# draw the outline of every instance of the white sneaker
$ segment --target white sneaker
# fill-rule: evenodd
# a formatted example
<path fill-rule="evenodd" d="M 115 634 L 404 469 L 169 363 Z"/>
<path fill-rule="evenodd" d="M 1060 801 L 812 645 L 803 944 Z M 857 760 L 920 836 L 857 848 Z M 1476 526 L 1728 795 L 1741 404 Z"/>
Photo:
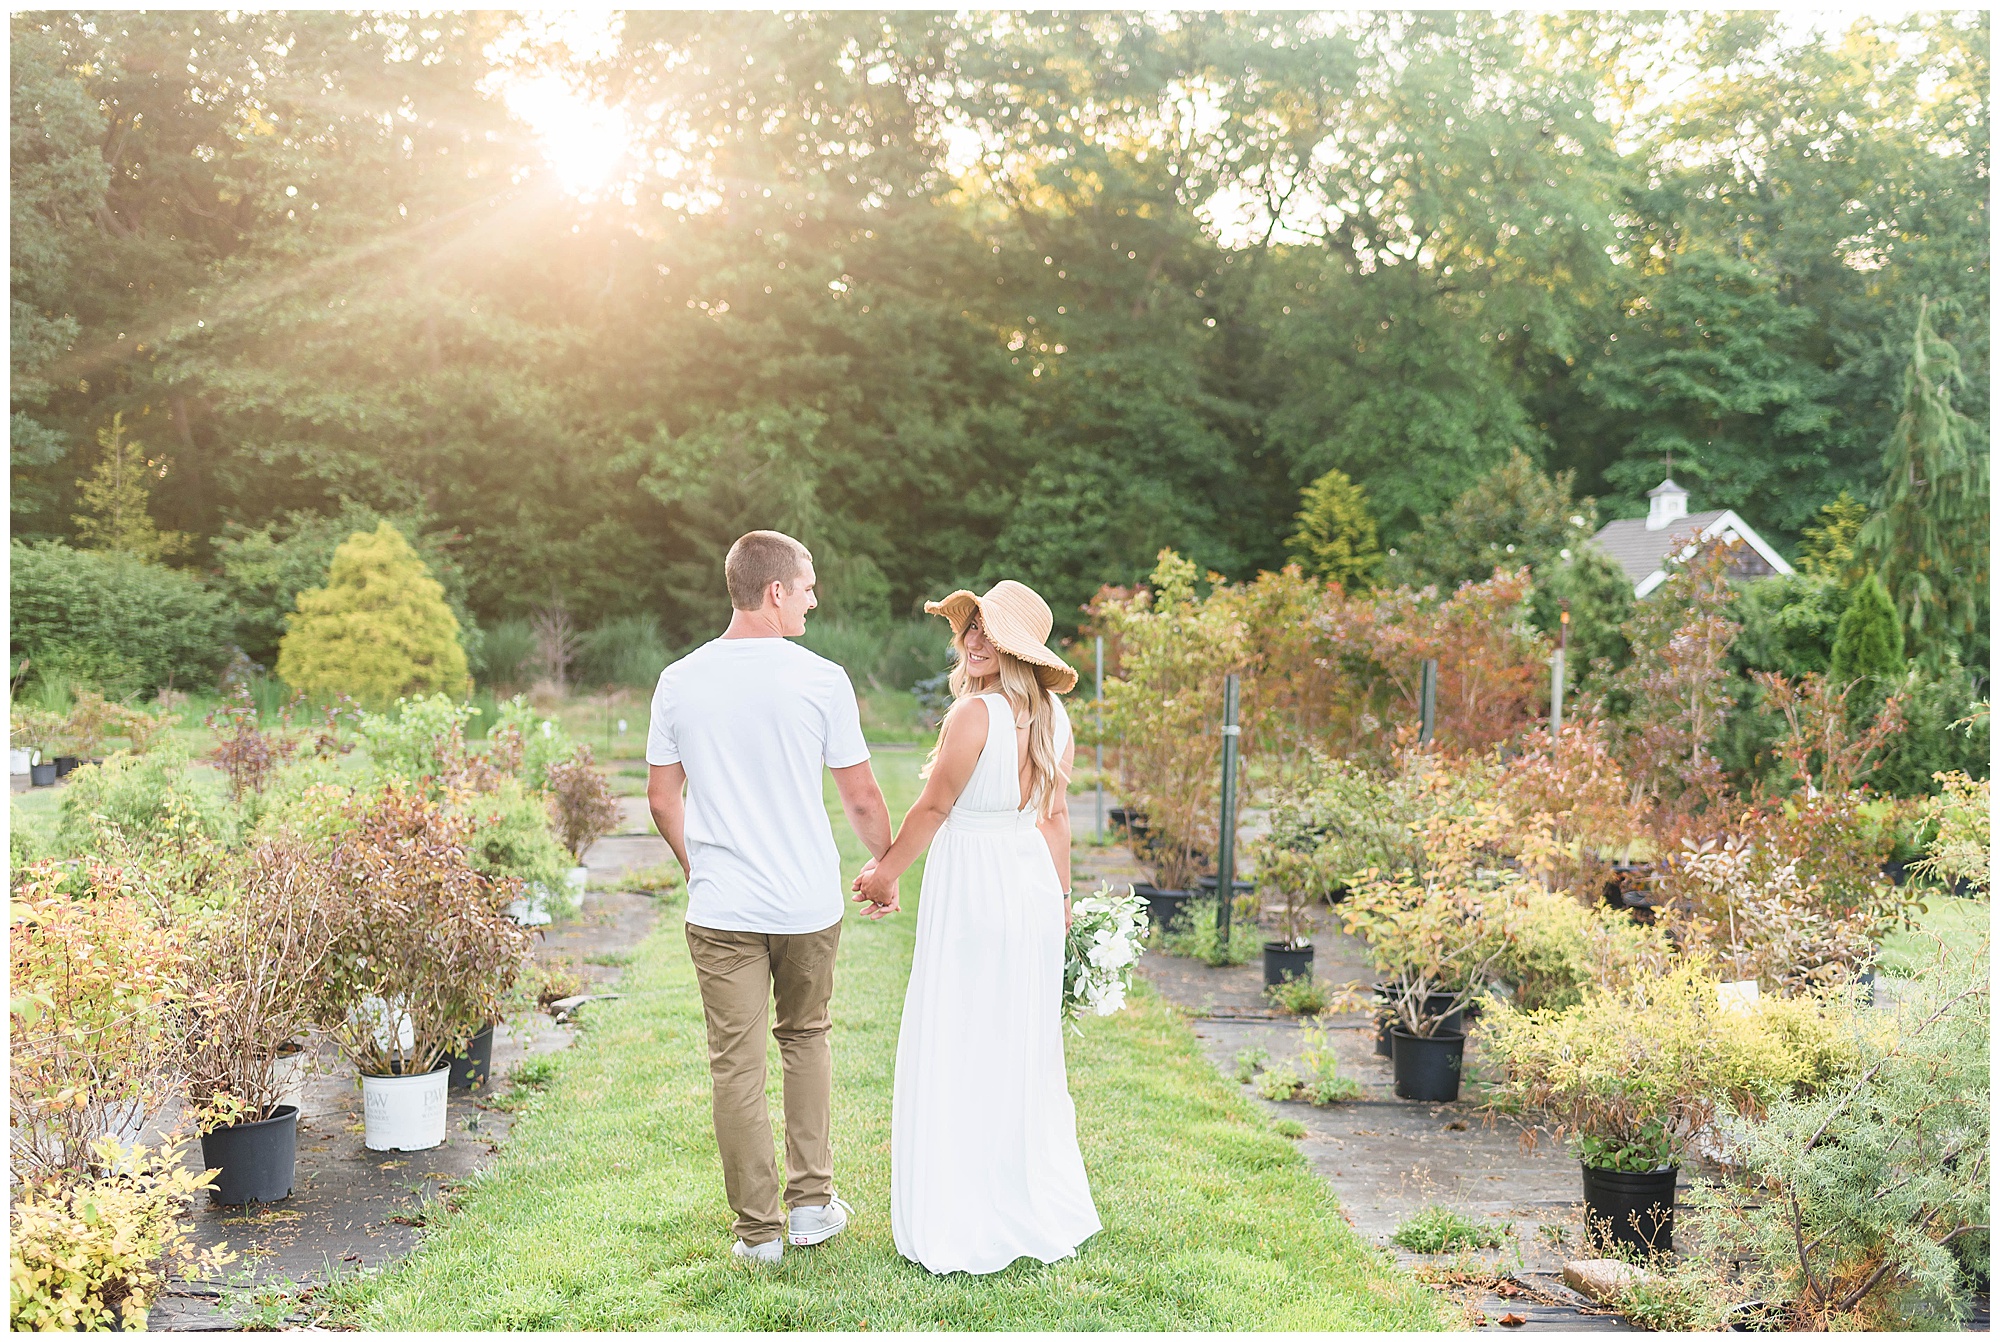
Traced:
<path fill-rule="evenodd" d="M 795 1246 L 808 1246 L 822 1243 L 844 1230 L 852 1210 L 851 1206 L 835 1194 L 824 1207 L 804 1207 L 793 1209 L 789 1215 L 789 1242 Z"/>
<path fill-rule="evenodd" d="M 783 1245 L 782 1239 L 775 1239 L 762 1244 L 752 1246 L 738 1239 L 734 1244 L 731 1252 L 735 1257 L 748 1260 L 757 1265 L 777 1265 L 782 1261 Z"/>

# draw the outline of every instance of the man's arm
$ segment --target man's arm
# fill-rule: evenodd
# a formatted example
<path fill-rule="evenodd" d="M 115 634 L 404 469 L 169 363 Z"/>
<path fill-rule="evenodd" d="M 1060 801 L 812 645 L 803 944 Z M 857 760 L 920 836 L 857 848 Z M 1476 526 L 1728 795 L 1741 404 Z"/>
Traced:
<path fill-rule="evenodd" d="M 684 789 L 686 778 L 684 766 L 677 762 L 673 764 L 650 766 L 647 793 L 649 809 L 657 829 L 668 843 L 685 875 L 691 877 L 691 869 L 685 843 L 685 808 Z"/>
<path fill-rule="evenodd" d="M 846 815 L 853 829 L 873 857 L 880 858 L 889 848 L 891 840 L 890 817 L 882 794 L 869 761 L 831 771 Z"/>

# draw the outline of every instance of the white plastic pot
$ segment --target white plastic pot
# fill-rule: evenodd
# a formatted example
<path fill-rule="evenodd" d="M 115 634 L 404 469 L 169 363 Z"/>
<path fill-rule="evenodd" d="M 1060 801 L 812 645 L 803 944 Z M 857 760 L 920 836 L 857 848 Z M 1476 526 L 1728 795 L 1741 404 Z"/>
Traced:
<path fill-rule="evenodd" d="M 450 1068 L 449 1063 L 427 1073 L 409 1076 L 361 1076 L 365 1107 L 364 1144 L 368 1150 L 425 1150 L 441 1145 L 446 1137 L 447 1096 Z"/>
<path fill-rule="evenodd" d="M 584 865 L 577 865 L 568 870 L 565 877 L 565 882 L 569 890 L 579 903 L 586 891 L 589 877 L 589 868 Z"/>
<path fill-rule="evenodd" d="M 292 1105 L 303 1112 L 309 1075 L 307 1050 L 300 1049 L 286 1053 L 281 1053 L 276 1057 L 273 1067 L 273 1079 L 277 1089 L 276 1105 Z"/>
<path fill-rule="evenodd" d="M 527 896 L 511 901 L 507 911 L 509 917 L 525 926 L 540 926 L 553 922 L 553 916 L 546 907 L 546 896 L 544 891 L 537 887 L 527 887 Z"/>
<path fill-rule="evenodd" d="M 29 774 L 33 765 L 39 761 L 40 753 L 37 749 L 10 748 L 10 774 L 16 776 Z"/>

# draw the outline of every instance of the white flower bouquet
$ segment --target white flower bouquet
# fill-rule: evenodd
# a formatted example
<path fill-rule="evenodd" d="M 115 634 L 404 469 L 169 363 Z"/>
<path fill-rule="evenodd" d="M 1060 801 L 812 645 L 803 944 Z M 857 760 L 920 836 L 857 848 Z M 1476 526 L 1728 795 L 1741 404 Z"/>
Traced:
<path fill-rule="evenodd" d="M 1062 1011 L 1064 1019 L 1072 1022 L 1087 1010 L 1094 1015 L 1109 1015 L 1123 1008 L 1134 962 L 1143 952 L 1142 942 L 1150 922 L 1146 902 L 1127 886 L 1123 894 L 1115 893 L 1106 881 L 1095 891 L 1072 900 L 1072 921 L 1067 936 Z"/>

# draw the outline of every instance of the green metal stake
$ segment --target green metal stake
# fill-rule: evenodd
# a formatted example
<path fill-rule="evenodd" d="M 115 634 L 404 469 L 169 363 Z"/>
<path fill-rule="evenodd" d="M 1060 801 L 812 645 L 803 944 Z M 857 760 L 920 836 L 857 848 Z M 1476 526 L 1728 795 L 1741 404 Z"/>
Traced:
<path fill-rule="evenodd" d="M 1437 662 L 1433 657 L 1422 661 L 1420 699 L 1420 726 L 1419 745 L 1428 745 L 1432 739 L 1436 709 Z"/>
<path fill-rule="evenodd" d="M 1239 679 L 1232 672 L 1225 679 L 1222 737 L 1221 813 L 1218 833 L 1217 910 L 1217 955 L 1226 954 L 1230 939 L 1234 876 L 1234 816 L 1236 772 L 1240 731 L 1238 721 Z"/>

